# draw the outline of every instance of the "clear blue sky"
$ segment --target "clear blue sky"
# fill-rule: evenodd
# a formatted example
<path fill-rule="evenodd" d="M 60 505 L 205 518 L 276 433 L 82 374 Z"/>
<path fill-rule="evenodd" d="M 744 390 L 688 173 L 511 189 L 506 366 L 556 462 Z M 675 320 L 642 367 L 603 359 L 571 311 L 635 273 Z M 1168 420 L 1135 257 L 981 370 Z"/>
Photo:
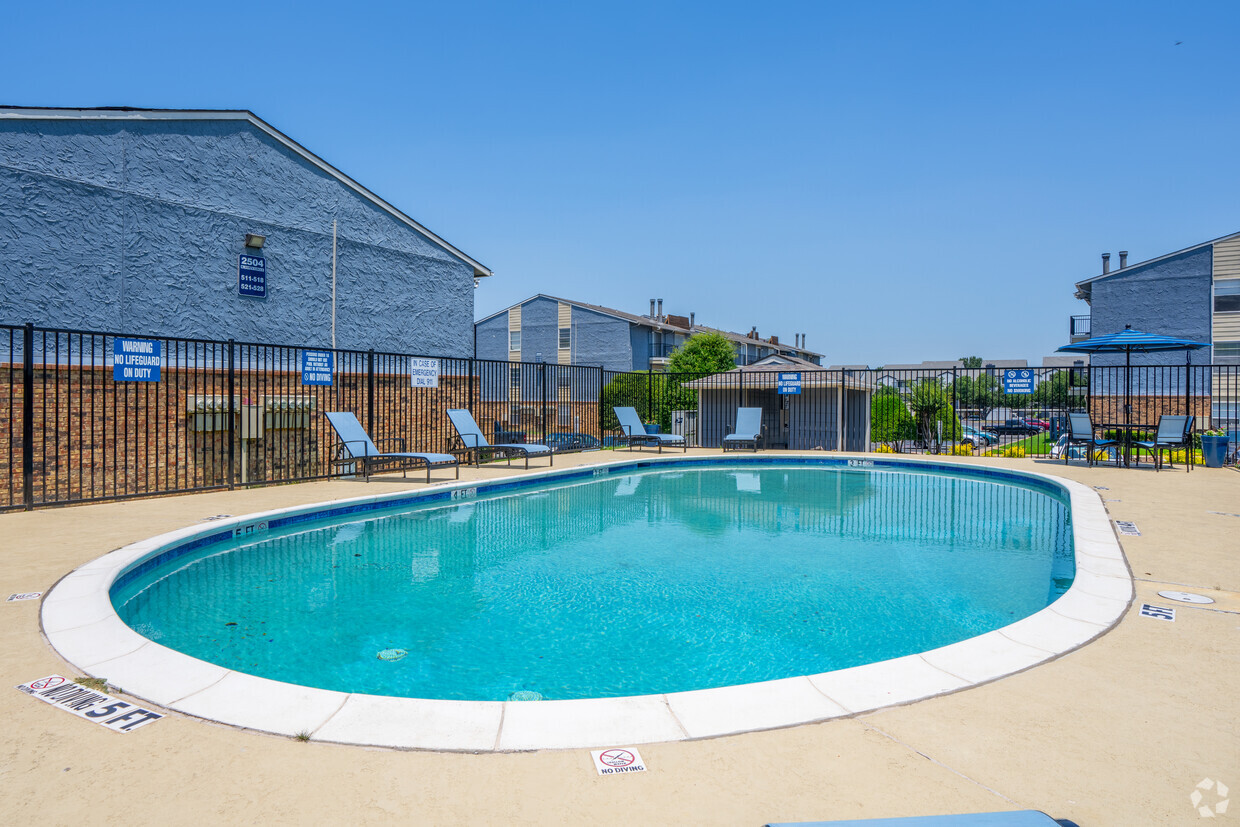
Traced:
<path fill-rule="evenodd" d="M 1240 4 L 1233 2 L 1127 3 L 519 3 L 267 4 L 16 4 L 6 10 L 6 44 L 0 52 L 0 104 L 249 109 L 496 271 L 475 293 L 479 318 L 539 291 L 643 313 L 653 297 L 710 325 L 790 339 L 798 331 L 832 363 L 918 361 L 966 356 L 1039 359 L 1067 340 L 1067 317 L 1088 309 L 1072 297 L 1074 282 L 1100 272 L 1099 252 L 1128 249 L 1134 262 L 1240 230 Z"/>

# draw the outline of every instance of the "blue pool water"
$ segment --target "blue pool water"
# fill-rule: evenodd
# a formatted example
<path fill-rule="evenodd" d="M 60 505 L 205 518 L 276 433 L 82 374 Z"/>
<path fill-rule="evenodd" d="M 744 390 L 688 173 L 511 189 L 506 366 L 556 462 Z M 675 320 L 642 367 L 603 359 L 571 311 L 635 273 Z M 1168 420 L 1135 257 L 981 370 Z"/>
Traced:
<path fill-rule="evenodd" d="M 282 681 L 348 692 L 459 700 L 558 699 L 656 694 L 818 673 L 928 650 L 1004 626 L 1043 608 L 1066 590 L 1074 574 L 1069 512 L 1064 497 L 1039 486 L 952 473 L 888 472 L 807 466 L 740 464 L 627 471 L 388 512 L 327 524 L 324 520 L 195 549 L 113 588 L 113 603 L 124 622 L 168 647 L 221 666 Z"/>

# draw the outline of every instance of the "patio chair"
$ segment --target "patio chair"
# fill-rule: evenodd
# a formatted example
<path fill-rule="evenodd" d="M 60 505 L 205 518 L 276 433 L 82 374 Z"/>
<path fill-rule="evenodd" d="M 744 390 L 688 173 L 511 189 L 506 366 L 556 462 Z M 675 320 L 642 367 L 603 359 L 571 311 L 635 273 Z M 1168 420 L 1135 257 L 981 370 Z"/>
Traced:
<path fill-rule="evenodd" d="M 1193 466 L 1193 454 L 1191 438 L 1194 416 L 1178 415 L 1160 415 L 1156 435 L 1152 441 L 1137 441 L 1133 443 L 1134 447 L 1143 448 L 1152 454 L 1156 471 L 1161 469 L 1163 451 L 1185 450 L 1187 467 L 1190 472 Z M 1173 467 L 1173 455 L 1169 454 L 1168 461 Z M 1137 459 L 1138 466 L 1140 458 L 1138 454 Z"/>
<path fill-rule="evenodd" d="M 723 440 L 722 450 L 726 451 L 730 448 L 737 449 L 745 445 L 750 445 L 755 453 L 758 448 L 758 444 L 762 439 L 762 409 L 754 407 L 739 407 L 737 411 L 735 432 L 726 435 Z"/>
<path fill-rule="evenodd" d="M 395 443 L 401 451 L 381 451 L 352 412 L 324 412 L 340 441 L 337 456 L 330 461 L 333 466 L 352 465 L 358 466 L 363 477 L 366 482 L 377 466 L 399 463 L 403 465 L 402 476 L 407 477 L 408 467 L 418 468 L 425 466 L 429 484 L 432 467 L 453 467 L 459 480 L 459 460 L 450 454 L 413 452 L 404 452 L 405 440 L 399 437 L 381 441 L 385 443 Z"/>
<path fill-rule="evenodd" d="M 465 409 L 449 409 L 447 415 L 465 449 L 472 454 L 476 466 L 480 465 L 480 454 L 482 450 L 502 451 L 510 466 L 513 453 L 525 458 L 525 466 L 528 470 L 530 455 L 540 456 L 545 454 L 549 460 L 549 465 L 553 465 L 553 453 L 551 448 L 545 445 L 526 443 L 500 443 L 492 444 L 488 442 L 470 412 Z"/>
<path fill-rule="evenodd" d="M 622 432 L 627 439 L 630 451 L 636 445 L 654 445 L 658 446 L 660 454 L 664 445 L 675 446 L 680 445 L 687 453 L 687 442 L 683 436 L 672 434 L 648 434 L 634 407 L 612 407 Z"/>
<path fill-rule="evenodd" d="M 1068 414 L 1068 435 L 1067 445 L 1063 451 L 1064 463 L 1068 462 L 1071 446 L 1084 446 L 1088 466 L 1096 463 L 1098 450 L 1118 446 L 1118 441 L 1109 439 L 1099 439 L 1095 437 L 1095 430 L 1088 413 L 1082 412 Z M 1116 460 L 1118 464 L 1118 451 Z"/>

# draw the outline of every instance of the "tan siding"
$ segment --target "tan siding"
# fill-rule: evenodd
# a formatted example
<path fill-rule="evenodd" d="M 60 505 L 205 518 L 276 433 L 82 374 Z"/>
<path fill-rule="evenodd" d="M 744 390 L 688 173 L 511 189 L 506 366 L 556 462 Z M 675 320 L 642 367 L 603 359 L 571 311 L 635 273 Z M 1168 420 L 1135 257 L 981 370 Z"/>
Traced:
<path fill-rule="evenodd" d="M 1222 341 L 1240 341 L 1240 313 L 1215 313 L 1213 324 L 1213 338 L 1215 342 Z"/>
<path fill-rule="evenodd" d="M 1215 280 L 1227 278 L 1240 278 L 1240 238 L 1236 238 L 1217 243 L 1213 247 L 1213 274 Z"/>
<path fill-rule="evenodd" d="M 508 310 L 508 330 L 511 332 L 521 330 L 521 306 L 519 305 Z M 521 352 L 518 350 L 509 350 L 509 361 L 521 361 Z"/>
<path fill-rule="evenodd" d="M 572 327 L 571 326 L 571 305 L 562 302 L 558 304 L 558 328 Z M 560 364 L 570 364 L 572 355 L 571 344 L 571 333 L 570 336 L 570 348 L 557 349 L 557 362 Z M 558 329 L 557 330 L 557 346 L 558 344 Z"/>

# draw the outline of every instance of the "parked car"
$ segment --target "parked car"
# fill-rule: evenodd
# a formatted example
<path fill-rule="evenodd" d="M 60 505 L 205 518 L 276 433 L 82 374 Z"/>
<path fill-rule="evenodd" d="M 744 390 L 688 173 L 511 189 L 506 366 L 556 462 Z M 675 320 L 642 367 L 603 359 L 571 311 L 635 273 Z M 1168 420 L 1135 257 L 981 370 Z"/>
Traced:
<path fill-rule="evenodd" d="M 995 434 L 1004 435 L 1034 435 L 1041 432 L 1041 428 L 1020 417 L 1008 418 L 1003 424 L 988 425 L 988 430 Z"/>
<path fill-rule="evenodd" d="M 997 435 L 968 426 L 962 426 L 962 437 L 960 441 L 974 447 L 985 446 L 996 443 L 1000 440 Z"/>
<path fill-rule="evenodd" d="M 1045 420 L 1036 418 L 1028 418 L 1027 416 L 1026 421 L 1042 430 L 1049 430 L 1050 426 L 1049 422 Z"/>

